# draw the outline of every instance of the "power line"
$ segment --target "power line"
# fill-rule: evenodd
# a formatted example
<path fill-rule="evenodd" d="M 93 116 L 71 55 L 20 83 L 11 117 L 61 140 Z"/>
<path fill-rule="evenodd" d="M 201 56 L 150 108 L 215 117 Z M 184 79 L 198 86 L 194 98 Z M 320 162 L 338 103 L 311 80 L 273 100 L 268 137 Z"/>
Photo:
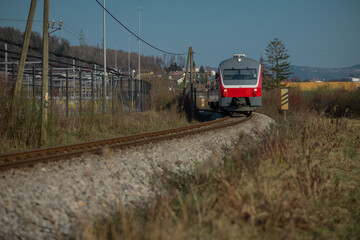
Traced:
<path fill-rule="evenodd" d="M 65 58 L 71 60 L 75 60 L 82 63 L 83 64 L 89 64 L 90 66 L 95 64 L 101 67 L 103 67 L 104 66 L 100 64 L 95 62 L 90 61 L 67 55 L 65 55 L 49 51 L 49 53 L 56 57 L 61 58 Z M 0 37 L 0 42 L 5 42 L 7 43 L 21 48 L 23 46 L 10 40 L 1 39 Z M 50 60 L 50 61 L 66 65 L 72 66 L 74 64 L 70 63 L 67 63 L 62 61 L 51 59 Z M 42 49 L 34 47 L 29 46 L 29 49 L 39 53 L 42 53 Z M 36 58 L 38 59 L 42 59 L 42 56 L 38 56 L 32 55 L 27 54 L 28 57 Z M 95 70 L 95 69 L 91 67 L 87 67 L 78 65 L 74 65 L 74 66 L 79 67 L 91 69 Z M 111 68 L 107 68 L 106 67 L 107 71 L 118 73 L 117 71 Z M 11 51 L 7 50 L 7 52 L 12 54 L 19 55 L 21 54 Z M 5 52 L 5 50 L 0 50 L 0 52 Z M 123 74 L 121 75 L 125 75 L 127 74 Z"/>
<path fill-rule="evenodd" d="M 63 26 L 62 30 L 64 30 L 70 34 L 77 39 L 79 38 L 79 36 L 76 32 L 76 34 L 65 26 Z M 85 37 L 85 41 L 87 41 L 90 45 L 91 46 L 97 47 L 96 46 L 96 44 L 89 40 Z"/>
<path fill-rule="evenodd" d="M 76 36 L 77 34 L 77 38 L 79 36 L 79 32 L 70 26 L 69 24 L 63 23 L 63 26 L 69 29 L 67 30 L 68 32 L 72 31 Z M 96 44 L 85 37 L 84 37 L 87 42 L 94 46 L 96 46 Z"/>
<path fill-rule="evenodd" d="M 78 38 L 78 36 L 79 32 L 77 31 L 68 24 L 67 25 L 64 21 L 63 25 L 62 29 L 63 29 L 75 37 Z M 26 22 L 29 20 L 22 19 L 4 18 L 0 18 L 0 21 L 15 21 L 22 22 Z M 96 44 L 85 37 L 85 40 L 89 43 L 94 46 L 96 46 Z M 42 23 L 45 21 L 39 20 L 33 20 L 33 22 L 37 22 Z"/>
<path fill-rule="evenodd" d="M 152 48 L 153 48 L 161 52 L 172 55 L 185 55 L 188 53 L 174 53 L 166 51 L 163 50 L 154 46 L 138 36 L 128 28 L 122 23 L 111 13 L 97 0 L 95 0 L 102 8 L 103 9 L 117 22 L 130 33 L 138 39 L 144 43 Z"/>

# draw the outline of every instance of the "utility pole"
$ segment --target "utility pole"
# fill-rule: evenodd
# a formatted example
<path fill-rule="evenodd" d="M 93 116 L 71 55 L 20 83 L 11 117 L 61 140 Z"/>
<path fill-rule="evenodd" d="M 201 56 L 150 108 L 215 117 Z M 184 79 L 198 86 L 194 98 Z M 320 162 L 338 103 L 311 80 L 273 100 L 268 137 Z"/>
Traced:
<path fill-rule="evenodd" d="M 104 59 L 104 83 L 103 90 L 104 94 L 103 95 L 106 100 L 106 19 L 105 4 L 105 0 L 103 0 L 103 8 L 104 6 L 103 13 L 103 45 L 104 55 L 103 53 Z M 105 103 L 106 102 L 102 103 L 105 104 Z"/>
<path fill-rule="evenodd" d="M 128 64 L 129 78 L 129 80 L 131 75 L 131 105 L 129 105 L 129 112 L 131 112 L 131 110 L 133 107 L 133 93 L 134 85 L 133 87 L 134 77 L 134 71 L 131 71 L 130 68 L 130 33 L 128 36 Z M 129 82 L 130 84 L 130 79 Z M 129 87 L 130 89 L 130 86 Z"/>
<path fill-rule="evenodd" d="M 7 43 L 5 43 L 5 84 L 6 82 L 5 86 L 7 86 L 8 76 L 8 56 L 7 49 L 8 51 L 7 47 Z"/>
<path fill-rule="evenodd" d="M 189 73 L 190 91 L 190 105 L 189 120 L 192 121 L 194 116 L 194 89 L 193 84 L 195 76 L 194 72 L 195 70 L 195 65 L 193 59 L 194 51 L 193 53 L 192 47 L 189 47 L 187 60 L 185 73 L 184 82 L 183 94 L 182 96 L 181 107 L 184 108 L 185 106 L 185 100 L 187 84 L 187 77 L 188 73 Z M 190 71 L 189 71 L 189 67 L 190 67 Z"/>
<path fill-rule="evenodd" d="M 138 65 L 139 71 L 138 69 L 139 75 L 139 89 L 138 87 L 139 95 L 139 104 L 141 104 L 140 100 L 141 98 L 141 70 L 140 65 L 141 67 L 140 60 L 140 12 L 141 8 L 139 6 L 138 8 L 138 14 L 139 12 L 138 16 L 139 20 L 138 21 L 139 26 L 138 29 Z"/>
<path fill-rule="evenodd" d="M 115 69 L 117 72 L 117 51 L 115 48 Z"/>
<path fill-rule="evenodd" d="M 30 39 L 33 20 L 36 7 L 36 4 L 37 0 L 32 0 L 30 6 L 27 23 L 25 32 L 24 37 L 24 41 L 21 54 L 19 67 L 18 69 L 15 88 L 9 117 L 8 124 L 8 135 L 12 135 L 13 124 L 13 120 L 15 116 L 16 108 L 17 103 L 18 103 L 21 91 L 22 81 L 26 58 Z"/>
<path fill-rule="evenodd" d="M 29 44 L 31 33 L 32 25 L 37 1 L 36 0 L 32 0 L 31 3 L 27 24 L 24 37 L 24 41 L 20 59 L 20 61 L 17 74 L 15 90 L 14 95 L 14 99 L 13 103 L 16 104 L 20 95 L 22 82 L 23 76 L 23 70 L 24 72 L 26 58 Z"/>
<path fill-rule="evenodd" d="M 75 59 L 73 59 L 73 89 L 72 87 L 73 91 L 73 98 L 74 100 L 76 95 L 75 90 L 75 70 L 76 72 L 75 65 Z"/>
<path fill-rule="evenodd" d="M 193 85 L 195 76 L 194 71 L 195 71 L 194 67 L 195 69 L 193 58 L 193 53 L 191 48 L 190 62 L 191 66 L 190 64 L 190 121 L 193 121 L 194 115 L 194 89 Z"/>
<path fill-rule="evenodd" d="M 189 63 L 191 58 L 192 52 L 192 48 L 190 45 L 188 52 L 186 67 L 185 71 L 184 84 L 182 98 L 181 104 L 181 108 L 184 108 L 185 100 L 186 91 L 187 83 L 187 78 L 189 67 Z"/>
<path fill-rule="evenodd" d="M 48 98 L 48 69 L 49 47 L 49 0 L 44 0 L 44 4 L 43 27 L 43 69 L 42 74 L 43 80 L 42 85 L 41 118 L 41 128 L 40 147 L 44 146 L 46 142 L 47 134 L 46 136 L 46 131 L 48 116 L 48 109 L 49 105 Z"/>
<path fill-rule="evenodd" d="M 130 34 L 128 34 L 128 71 L 129 77 L 131 73 L 130 66 Z"/>
<path fill-rule="evenodd" d="M 140 9 L 141 11 L 140 7 L 138 7 L 139 15 L 139 20 L 138 35 L 138 65 L 139 81 L 141 78 L 141 72 L 140 65 L 141 67 L 140 62 Z"/>
<path fill-rule="evenodd" d="M 94 66 L 94 76 L 95 86 L 97 86 L 97 77 L 96 64 Z M 97 99 L 97 90 L 95 93 L 95 99 Z"/>

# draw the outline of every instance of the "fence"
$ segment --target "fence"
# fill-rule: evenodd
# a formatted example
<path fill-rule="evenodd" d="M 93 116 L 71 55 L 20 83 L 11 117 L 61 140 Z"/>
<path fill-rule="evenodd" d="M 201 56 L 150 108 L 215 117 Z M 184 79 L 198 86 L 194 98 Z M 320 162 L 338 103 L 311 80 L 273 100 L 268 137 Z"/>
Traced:
<path fill-rule="evenodd" d="M 94 69 L 89 69 L 76 67 L 68 68 L 58 68 L 50 67 L 49 72 L 49 91 L 50 103 L 52 107 L 57 107 L 61 113 L 68 115 L 91 113 L 113 113 L 119 111 L 130 111 L 139 112 L 151 109 L 150 98 L 151 85 L 149 82 L 135 79 L 130 76 L 121 74 L 114 72 L 107 72 L 105 78 L 103 73 Z M 36 62 L 29 67 L 30 63 L 26 65 L 22 82 L 22 91 L 30 98 L 34 99 L 35 104 L 39 105 L 41 101 L 42 83 L 42 71 L 41 64 Z M 0 73 L 2 85 L 5 86 L 5 93 L 14 88 L 17 71 L 17 63 L 8 63 L 9 67 L 5 68 L 5 63 L 0 64 Z"/>

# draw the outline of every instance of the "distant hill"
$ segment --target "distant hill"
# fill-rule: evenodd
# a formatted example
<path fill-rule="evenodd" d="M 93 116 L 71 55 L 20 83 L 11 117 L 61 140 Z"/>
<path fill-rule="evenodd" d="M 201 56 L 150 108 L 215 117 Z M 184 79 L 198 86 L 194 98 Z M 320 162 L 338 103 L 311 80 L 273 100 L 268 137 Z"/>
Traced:
<path fill-rule="evenodd" d="M 339 80 L 343 79 L 347 79 L 349 76 L 360 77 L 360 64 L 351 67 L 343 68 L 320 68 L 316 67 L 296 66 L 292 66 L 292 70 L 294 73 L 293 78 L 294 76 L 302 80 L 309 80 L 317 78 L 317 79 L 325 81 L 333 80 L 337 79 Z"/>
<path fill-rule="evenodd" d="M 68 40 L 54 36 L 50 36 L 49 43 L 49 50 L 54 53 L 82 59 L 102 65 L 103 63 L 102 51 L 99 47 L 83 45 L 79 46 L 72 46 Z M 16 44 L 22 44 L 23 40 L 23 32 L 17 29 L 10 27 L 0 27 L 0 50 L 5 51 L 4 49 L 3 41 L 9 41 Z M 163 62 L 161 57 L 149 56 L 142 56 L 141 59 L 142 72 L 152 71 L 157 73 L 163 71 L 161 66 Z M 29 50 L 27 60 L 37 60 L 42 58 L 42 37 L 40 33 L 33 31 L 31 35 L 30 46 L 39 49 L 39 51 Z M 128 61 L 128 53 L 121 50 L 117 50 L 117 66 L 123 69 L 123 71 L 127 71 Z M 21 48 L 15 45 L 9 44 L 8 49 L 9 52 L 8 57 L 9 61 L 18 60 L 20 55 L 12 53 L 21 53 Z M 115 50 L 107 48 L 107 68 L 115 68 Z M 132 52 L 130 58 L 131 66 L 138 66 L 138 57 L 137 53 Z M 72 61 L 65 58 L 57 57 L 56 60 L 72 64 Z M 4 62 L 4 54 L 0 51 L 0 58 L 0 62 Z M 54 66 L 62 66 L 59 63 Z M 36 57 L 30 57 L 30 55 L 34 56 Z"/>
<path fill-rule="evenodd" d="M 360 64 L 356 64 L 358 65 L 355 65 L 349 68 L 360 69 Z"/>

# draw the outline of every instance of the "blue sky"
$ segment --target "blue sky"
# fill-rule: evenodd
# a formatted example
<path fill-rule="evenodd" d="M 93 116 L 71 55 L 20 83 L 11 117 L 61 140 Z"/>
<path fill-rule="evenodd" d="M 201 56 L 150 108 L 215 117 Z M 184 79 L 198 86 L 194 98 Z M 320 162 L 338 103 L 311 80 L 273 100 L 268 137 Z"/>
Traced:
<path fill-rule="evenodd" d="M 138 11 L 137 7 L 141 7 L 141 37 L 157 47 L 170 52 L 186 52 L 191 45 L 196 53 L 194 59 L 198 65 L 204 65 L 216 67 L 221 60 L 232 57 L 233 53 L 245 53 L 248 57 L 259 59 L 261 53 L 265 57 L 266 45 L 275 37 L 279 38 L 285 45 L 291 57 L 290 59 L 293 65 L 320 67 L 347 67 L 360 63 L 360 0 L 225 0 L 209 0 L 205 1 L 193 0 L 174 1 L 170 0 L 133 0 L 129 1 L 113 0 L 106 0 L 106 8 L 135 33 L 138 33 Z M 95 0 L 68 0 L 50 1 L 50 20 L 64 20 L 64 29 L 54 35 L 68 39 L 72 45 L 79 45 L 78 34 L 82 28 L 89 45 L 102 44 L 102 10 Z M 0 26 L 12 26 L 24 32 L 26 21 L 8 21 L 3 19 L 8 18 L 26 20 L 31 0 L 1 0 L 0 15 Z M 128 50 L 128 32 L 107 15 L 107 47 Z M 42 20 L 43 8 L 43 0 L 38 0 L 35 20 Z M 164 55 L 142 44 L 141 51 L 144 55 Z M 34 22 L 33 30 L 42 33 L 42 22 Z M 131 36 L 131 51 L 137 51 L 137 40 Z"/>

